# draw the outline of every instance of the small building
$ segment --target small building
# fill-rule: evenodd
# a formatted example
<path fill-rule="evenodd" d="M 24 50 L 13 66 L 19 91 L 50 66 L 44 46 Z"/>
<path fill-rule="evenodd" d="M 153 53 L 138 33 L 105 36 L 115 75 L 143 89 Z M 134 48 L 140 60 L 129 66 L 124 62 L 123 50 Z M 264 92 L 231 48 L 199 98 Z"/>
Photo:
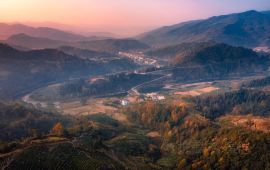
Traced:
<path fill-rule="evenodd" d="M 166 100 L 164 99 L 166 99 L 165 96 L 161 95 L 159 95 L 156 93 L 148 93 L 147 92 L 146 97 L 154 101 Z"/>
<path fill-rule="evenodd" d="M 128 101 L 126 100 L 121 100 L 121 105 L 123 106 L 127 106 L 128 105 Z"/>
<path fill-rule="evenodd" d="M 157 96 L 157 99 L 160 100 L 165 100 L 165 96 Z"/>
<path fill-rule="evenodd" d="M 157 93 L 148 93 L 147 92 L 146 97 L 154 101 L 158 100 L 157 99 L 156 95 L 157 97 Z"/>

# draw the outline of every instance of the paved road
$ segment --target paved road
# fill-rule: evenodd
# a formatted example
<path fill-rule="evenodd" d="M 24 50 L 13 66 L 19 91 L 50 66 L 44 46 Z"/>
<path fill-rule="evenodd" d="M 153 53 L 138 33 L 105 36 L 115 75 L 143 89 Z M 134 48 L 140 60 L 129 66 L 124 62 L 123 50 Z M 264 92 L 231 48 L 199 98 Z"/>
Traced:
<path fill-rule="evenodd" d="M 140 95 L 140 94 L 137 89 L 140 87 L 141 87 L 147 84 L 152 83 L 156 81 L 160 80 L 164 78 L 172 76 L 170 75 L 172 74 L 169 74 L 165 75 L 156 79 L 145 82 L 141 84 L 135 86 L 128 91 L 128 92 L 130 95 L 135 94 L 136 95 Z"/>
<path fill-rule="evenodd" d="M 166 71 L 169 71 L 177 69 L 190 69 L 206 67 L 207 65 L 205 66 L 190 66 L 186 67 L 182 66 L 176 67 L 166 68 L 158 70 L 151 71 L 143 73 L 144 74 L 152 74 L 163 73 L 164 76 L 159 77 L 159 78 L 142 83 L 131 88 L 130 90 L 112 93 L 106 95 L 102 95 L 94 96 L 95 97 L 99 97 L 114 96 L 122 94 L 127 93 L 131 95 L 138 95 L 140 94 L 137 89 L 145 85 L 149 84 L 167 77 L 171 77 L 171 73 L 166 73 Z M 39 101 L 35 101 L 30 98 L 31 94 L 30 92 L 29 94 L 25 95 L 22 99 L 24 102 L 32 104 L 40 103 Z M 132 73 L 131 71 L 119 71 L 121 72 L 110 73 L 103 75 L 100 76 L 110 76 L 119 74 Z M 203 79 L 193 80 L 189 82 L 185 82 L 187 83 L 196 82 L 209 81 L 215 81 L 219 79 L 217 78 L 213 78 L 211 79 L 207 79 L 209 80 Z M 226 80 L 231 79 L 241 79 L 244 77 L 231 77 Z M 76 80 L 84 77 L 80 77 L 78 78 L 73 78 L 70 80 Z M 44 103 L 42 105 L 46 106 L 44 104 Z M 226 79 L 225 77 L 224 81 Z M 57 85 L 59 83 L 58 81 Z M 52 85 L 51 83 L 50 85 Z"/>

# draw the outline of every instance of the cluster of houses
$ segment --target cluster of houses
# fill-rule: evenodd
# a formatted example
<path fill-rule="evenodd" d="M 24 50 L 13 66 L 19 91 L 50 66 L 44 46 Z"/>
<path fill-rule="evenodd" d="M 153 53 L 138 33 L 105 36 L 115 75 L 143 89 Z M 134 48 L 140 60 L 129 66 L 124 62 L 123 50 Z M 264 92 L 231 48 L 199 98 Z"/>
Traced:
<path fill-rule="evenodd" d="M 121 56 L 126 57 L 131 59 L 137 63 L 139 64 L 150 65 L 154 65 L 156 62 L 156 60 L 149 58 L 148 58 L 142 53 L 141 52 L 137 53 L 120 52 L 119 52 L 118 54 Z"/>
<path fill-rule="evenodd" d="M 159 95 L 156 93 L 147 93 L 145 96 L 149 99 L 154 101 L 158 101 L 165 100 L 165 96 L 161 95 Z"/>
<path fill-rule="evenodd" d="M 270 48 L 266 47 L 257 47 L 253 49 L 255 52 L 261 52 L 270 53 Z"/>
<path fill-rule="evenodd" d="M 165 96 L 161 95 L 159 95 L 156 93 L 147 93 L 147 94 L 139 96 L 137 100 L 138 102 L 149 101 L 149 100 L 154 101 L 161 101 L 166 99 Z M 120 103 L 121 103 L 122 106 L 128 106 L 129 104 L 129 100 L 125 99 L 122 99 Z"/>

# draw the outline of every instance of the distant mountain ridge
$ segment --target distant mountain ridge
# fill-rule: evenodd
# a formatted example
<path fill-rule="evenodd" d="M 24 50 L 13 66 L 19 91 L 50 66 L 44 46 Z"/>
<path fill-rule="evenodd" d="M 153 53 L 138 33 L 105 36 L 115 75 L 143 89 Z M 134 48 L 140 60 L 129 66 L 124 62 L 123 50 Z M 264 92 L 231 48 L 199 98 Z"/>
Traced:
<path fill-rule="evenodd" d="M 66 54 L 73 55 L 86 59 L 102 59 L 118 57 L 115 55 L 110 53 L 104 52 L 102 52 L 90 50 L 85 49 L 77 48 L 70 46 L 60 46 L 62 47 L 58 48 L 60 50 L 66 53 Z"/>
<path fill-rule="evenodd" d="M 36 37 L 29 35 L 21 33 L 22 34 L 16 34 L 11 36 L 3 42 L 11 45 L 14 47 L 22 47 L 30 49 L 36 49 L 55 48 L 59 48 L 63 46 L 68 46 L 83 49 L 95 51 L 114 53 L 118 53 L 119 51 L 140 50 L 144 50 L 149 48 L 150 47 L 146 44 L 134 39 L 129 38 L 123 39 L 109 39 L 95 40 L 77 41 L 75 42 L 57 40 L 51 39 L 50 38 Z"/>
<path fill-rule="evenodd" d="M 98 51 L 116 52 L 118 53 L 120 51 L 139 50 L 144 50 L 149 48 L 150 47 L 146 44 L 134 39 L 128 38 L 124 39 L 109 39 L 99 40 L 80 42 L 74 47 L 91 50 Z"/>
<path fill-rule="evenodd" d="M 15 34 L 21 34 L 21 33 L 29 35 L 35 37 L 39 37 L 51 39 L 53 40 L 68 41 L 72 42 L 77 41 L 86 41 L 91 40 L 104 39 L 104 37 L 90 36 L 88 37 L 66 31 L 64 31 L 57 29 L 46 27 L 37 27 L 37 28 L 21 24 L 12 24 L 0 23 L 0 39 L 6 39 L 11 36 Z"/>
<path fill-rule="evenodd" d="M 5 42 L 11 45 L 13 45 L 22 46 L 30 49 L 34 49 L 51 48 L 56 48 L 70 43 L 58 40 L 53 40 L 48 38 L 38 37 L 32 37 L 23 33 L 19 33 L 21 34 L 16 34 L 9 37 Z"/>
<path fill-rule="evenodd" d="M 144 34 L 138 37 L 141 41 L 149 44 L 155 46 L 161 46 L 172 45 L 187 42 L 197 42 L 214 41 L 228 44 L 236 46 L 252 47 L 263 46 L 270 46 L 270 38 L 269 34 L 270 30 L 270 17 L 268 11 L 264 12 L 258 12 L 253 10 L 245 12 L 219 16 L 215 16 L 204 20 L 200 20 L 187 22 L 182 23 L 171 26 L 163 27 Z"/>

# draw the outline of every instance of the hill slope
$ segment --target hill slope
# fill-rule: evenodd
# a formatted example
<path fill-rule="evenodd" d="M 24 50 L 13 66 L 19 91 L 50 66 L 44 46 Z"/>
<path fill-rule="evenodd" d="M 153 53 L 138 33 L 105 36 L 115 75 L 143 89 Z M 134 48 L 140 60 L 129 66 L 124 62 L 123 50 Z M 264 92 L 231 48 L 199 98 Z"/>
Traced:
<path fill-rule="evenodd" d="M 5 42 L 9 44 L 18 46 L 25 47 L 30 49 L 34 49 L 51 48 L 56 48 L 60 46 L 62 46 L 68 44 L 68 42 L 61 41 L 57 40 L 53 40 L 48 38 L 36 37 L 32 37 L 22 33 L 20 34 L 16 34 L 9 37 Z"/>
<path fill-rule="evenodd" d="M 215 44 L 204 47 L 206 48 L 197 48 L 193 51 L 184 55 L 178 55 L 173 59 L 173 63 L 178 67 L 190 67 L 187 69 L 182 68 L 174 70 L 174 76 L 183 78 L 183 77 L 191 79 L 218 78 L 224 78 L 230 76 L 240 76 L 252 74 L 263 71 L 267 70 L 269 63 L 269 58 L 263 55 L 259 55 L 251 50 L 240 47 L 234 47 L 224 44 Z"/>
<path fill-rule="evenodd" d="M 46 112 L 31 108 L 26 107 L 18 103 L 9 104 L 3 103 L 0 102 L 0 113 L 1 119 L 0 126 L 3 131 L 0 135 L 0 141 L 11 141 L 31 136 L 31 129 L 36 129 L 41 133 L 45 133 L 47 134 L 53 126 L 55 124 L 60 121 L 62 123 L 66 125 L 68 124 L 70 125 L 72 121 L 71 117 L 66 117 L 59 114 Z"/>
<path fill-rule="evenodd" d="M 167 45 L 177 44 L 185 42 L 198 42 L 213 41 L 220 42 L 232 45 L 249 47 L 253 47 L 265 45 L 270 45 L 269 33 L 270 29 L 270 17 L 266 13 L 262 13 L 255 11 L 248 11 L 246 12 L 220 16 L 212 17 L 208 19 L 188 22 L 183 23 L 158 29 L 140 36 L 140 40 L 149 44 L 162 46 Z"/>
<path fill-rule="evenodd" d="M 205 48 L 217 44 L 209 42 L 207 43 L 202 42 L 204 43 L 183 43 L 175 45 L 163 47 L 155 49 L 148 50 L 145 54 L 154 58 L 158 60 L 158 61 L 161 60 L 166 61 L 170 63 L 175 64 L 175 60 L 177 60 L 177 58 L 188 56 L 189 56 L 199 51 L 200 50 Z"/>
<path fill-rule="evenodd" d="M 105 59 L 117 57 L 117 56 L 106 52 L 102 52 L 90 50 L 85 49 L 77 48 L 70 46 L 60 46 L 62 47 L 58 48 L 59 49 L 67 54 L 72 55 L 78 56 L 82 58 L 93 59 L 93 60 L 98 59 Z"/>
<path fill-rule="evenodd" d="M 61 81 L 73 77 L 78 77 L 101 74 L 108 73 L 115 71 L 120 71 L 133 69 L 137 66 L 133 62 L 127 59 L 113 59 L 105 61 L 93 61 L 66 54 L 58 50 L 50 49 L 29 51 L 25 52 L 16 50 L 4 44 L 0 44 L 0 98 L 2 99 L 19 96 L 29 89 L 36 88 L 42 85 L 45 85 L 50 82 L 57 81 Z M 20 84 L 18 87 L 18 82 Z"/>
<path fill-rule="evenodd" d="M 139 50 L 144 50 L 148 48 L 149 48 L 149 46 L 137 40 L 133 39 L 104 39 L 106 40 L 102 40 L 90 41 L 80 42 L 76 45 L 75 46 L 80 48 L 85 49 L 97 51 L 116 52 L 118 53 L 120 51 Z"/>

